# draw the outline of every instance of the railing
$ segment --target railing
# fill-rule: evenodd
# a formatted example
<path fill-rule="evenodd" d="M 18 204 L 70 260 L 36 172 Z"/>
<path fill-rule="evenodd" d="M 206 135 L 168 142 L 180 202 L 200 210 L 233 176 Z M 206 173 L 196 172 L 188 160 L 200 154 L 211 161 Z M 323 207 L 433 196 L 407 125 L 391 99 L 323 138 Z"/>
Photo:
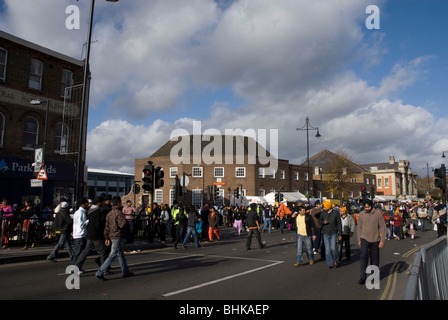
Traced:
<path fill-rule="evenodd" d="M 27 243 L 51 243 L 57 240 L 53 233 L 53 223 L 54 221 L 53 214 L 49 214 L 45 219 L 40 216 L 26 219 L 15 217 L 11 219 L 7 218 L 3 218 L 1 210 L 0 212 L 0 248 L 6 245 L 14 245 Z M 125 231 L 132 233 L 131 238 L 141 238 L 145 239 L 149 236 L 147 235 L 148 215 L 132 214 L 132 227 L 128 226 L 129 228 Z"/>
<path fill-rule="evenodd" d="M 419 251 L 416 256 L 409 276 L 403 300 L 448 300 L 448 250 L 447 235 L 440 237 L 428 244 Z"/>

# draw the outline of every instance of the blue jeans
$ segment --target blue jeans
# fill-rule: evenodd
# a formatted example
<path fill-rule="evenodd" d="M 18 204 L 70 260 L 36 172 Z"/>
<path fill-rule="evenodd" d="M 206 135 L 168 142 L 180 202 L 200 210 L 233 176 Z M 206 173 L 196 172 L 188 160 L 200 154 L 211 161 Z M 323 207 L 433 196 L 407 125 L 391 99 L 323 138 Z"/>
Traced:
<path fill-rule="evenodd" d="M 301 264 L 303 259 L 303 246 L 305 246 L 305 250 L 307 254 L 309 261 L 314 261 L 314 255 L 312 249 L 312 241 L 311 237 L 302 235 L 300 234 L 296 234 L 296 242 L 297 248 L 296 263 L 297 263 Z"/>
<path fill-rule="evenodd" d="M 324 232 L 323 236 L 325 248 L 325 254 L 327 265 L 330 267 L 334 266 L 334 262 L 339 262 L 339 254 L 337 246 L 338 235 L 336 234 L 325 234 Z"/>
<path fill-rule="evenodd" d="M 199 241 L 198 238 L 198 233 L 196 229 L 196 227 L 187 226 L 187 233 L 183 241 L 182 246 L 185 247 L 187 246 L 187 243 L 189 240 L 190 235 L 193 234 L 193 235 L 195 242 L 197 248 L 200 247 Z"/>
<path fill-rule="evenodd" d="M 59 238 L 58 242 L 51 253 L 50 254 L 47 258 L 47 260 L 56 258 L 57 253 L 58 255 L 59 250 L 63 248 L 65 246 L 69 254 L 70 258 L 74 257 L 73 256 L 73 250 L 70 243 L 71 239 L 70 235 L 64 234 L 66 233 L 61 233 L 59 236 Z"/>
<path fill-rule="evenodd" d="M 267 226 L 268 226 L 268 233 L 271 233 L 272 227 L 272 222 L 271 218 L 265 218 L 264 227 L 263 226 L 263 231 L 265 231 Z"/>
<path fill-rule="evenodd" d="M 118 255 L 118 259 L 122 272 L 123 275 L 128 275 L 129 271 L 125 257 L 121 239 L 112 239 L 111 242 L 111 251 L 108 257 L 98 270 L 96 274 L 97 276 L 101 276 L 108 270 L 110 266 Z"/>

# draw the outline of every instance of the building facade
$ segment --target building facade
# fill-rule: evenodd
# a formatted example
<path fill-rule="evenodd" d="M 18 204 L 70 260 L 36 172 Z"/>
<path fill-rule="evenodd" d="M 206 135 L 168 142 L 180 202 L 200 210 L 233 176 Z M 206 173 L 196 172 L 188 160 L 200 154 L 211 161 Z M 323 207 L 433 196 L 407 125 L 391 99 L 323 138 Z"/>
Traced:
<path fill-rule="evenodd" d="M 417 174 L 412 172 L 410 162 L 406 160 L 402 160 L 396 161 L 394 156 L 390 156 L 388 162 L 381 163 L 363 164 L 362 167 L 374 174 L 376 179 L 376 193 L 379 197 L 383 196 L 383 198 L 390 200 L 412 200 L 417 197 Z"/>
<path fill-rule="evenodd" d="M 0 30 L 0 196 L 8 199 L 10 203 L 20 203 L 29 198 L 38 204 L 43 196 L 44 204 L 52 205 L 56 203 L 60 197 L 72 197 L 75 181 L 76 155 L 72 152 L 77 146 L 80 126 L 79 117 L 81 104 L 78 97 L 76 86 L 83 82 L 84 62 L 80 61 L 19 38 Z M 43 157 L 47 179 L 43 183 L 43 187 L 31 187 L 31 180 L 37 177 L 33 164 L 35 160 L 35 149 L 45 149 Z"/>
<path fill-rule="evenodd" d="M 188 153 L 183 162 L 179 160 L 178 141 L 168 141 L 148 158 L 135 159 L 135 182 L 141 186 L 142 171 L 150 160 L 155 167 L 160 166 L 164 172 L 164 187 L 154 190 L 154 203 L 165 203 L 171 205 L 176 200 L 187 205 L 201 206 L 206 203 L 213 203 L 225 205 L 239 203 L 234 197 L 235 189 L 239 188 L 244 196 L 263 196 L 274 191 L 303 191 L 306 187 L 306 166 L 292 165 L 286 160 L 269 158 L 278 165 L 272 166 L 266 162 L 266 154 L 268 158 L 272 156 L 252 138 L 237 136 L 221 136 L 219 143 L 210 155 L 213 161 L 204 156 L 195 158 L 193 151 L 195 147 L 192 142 L 196 136 L 189 135 L 190 147 L 185 149 Z M 197 137 L 200 142 L 199 148 L 201 155 L 208 154 L 213 140 L 202 136 Z M 150 195 L 140 188 L 140 193 L 136 194 L 136 205 L 151 202 Z M 177 197 L 176 193 L 176 175 L 185 188 L 185 193 Z M 225 155 L 217 150 L 225 150 L 224 140 L 232 141 L 232 153 Z M 212 195 L 214 186 L 218 188 L 219 196 L 214 200 Z M 123 199 L 132 201 L 134 196 L 132 192 Z M 183 183 L 185 175 L 185 184 Z"/>
<path fill-rule="evenodd" d="M 97 169 L 93 169 L 89 168 L 87 180 L 88 192 L 89 197 L 93 199 L 94 196 L 102 195 L 100 194 L 104 193 L 113 196 L 117 196 L 122 197 L 130 192 L 134 183 L 134 175 L 117 171 Z"/>

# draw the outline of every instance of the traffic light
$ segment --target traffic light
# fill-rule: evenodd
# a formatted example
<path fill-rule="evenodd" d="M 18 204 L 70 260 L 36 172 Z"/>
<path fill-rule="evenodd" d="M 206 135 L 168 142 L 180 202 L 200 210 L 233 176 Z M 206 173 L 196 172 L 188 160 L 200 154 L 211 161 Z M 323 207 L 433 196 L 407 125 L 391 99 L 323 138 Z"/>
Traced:
<path fill-rule="evenodd" d="M 176 174 L 175 179 L 175 181 L 176 195 L 181 196 L 183 195 L 183 188 L 180 182 L 180 180 Z"/>
<path fill-rule="evenodd" d="M 436 177 L 435 182 L 435 187 L 440 188 L 444 193 L 446 190 L 446 184 L 447 186 L 446 179 L 446 168 L 444 164 L 442 164 L 440 168 L 434 170 L 434 176 Z"/>
<path fill-rule="evenodd" d="M 279 193 L 275 193 L 275 202 L 279 202 Z"/>
<path fill-rule="evenodd" d="M 278 199 L 279 197 L 279 202 L 282 202 L 284 199 L 284 197 L 282 193 L 279 193 Z"/>
<path fill-rule="evenodd" d="M 371 192 L 370 197 L 371 195 L 371 200 L 373 201 L 375 197 L 375 187 L 373 184 L 371 187 Z"/>
<path fill-rule="evenodd" d="M 365 186 L 361 186 L 361 193 L 362 199 L 368 198 L 367 197 L 367 191 Z"/>
<path fill-rule="evenodd" d="M 213 191 L 214 189 L 213 195 L 214 193 L 214 201 L 216 202 L 219 197 L 220 194 L 219 189 L 215 184 Z"/>
<path fill-rule="evenodd" d="M 142 171 L 142 179 L 143 183 L 142 187 L 145 192 L 151 192 L 153 191 L 154 175 L 154 166 L 151 164 L 147 164 L 149 165 L 145 165 L 144 169 Z"/>
<path fill-rule="evenodd" d="M 162 188 L 164 185 L 164 179 L 163 181 L 164 176 L 164 172 L 162 168 L 158 167 L 156 167 L 154 172 L 155 184 L 155 188 Z"/>
<path fill-rule="evenodd" d="M 237 199 L 239 199 L 239 188 L 236 188 L 234 191 L 234 197 Z"/>

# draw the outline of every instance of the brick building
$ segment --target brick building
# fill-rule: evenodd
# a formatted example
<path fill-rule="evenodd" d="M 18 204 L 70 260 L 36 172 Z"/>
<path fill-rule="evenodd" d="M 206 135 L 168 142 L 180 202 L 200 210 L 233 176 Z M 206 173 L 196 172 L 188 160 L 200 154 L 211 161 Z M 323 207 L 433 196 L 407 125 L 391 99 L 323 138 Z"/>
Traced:
<path fill-rule="evenodd" d="M 0 30 L 0 197 L 5 197 L 12 203 L 20 203 L 29 198 L 36 203 L 40 202 L 41 187 L 31 187 L 30 181 L 37 176 L 32 165 L 35 159 L 35 149 L 45 145 L 46 150 L 44 159 L 48 178 L 43 185 L 44 204 L 53 204 L 61 197 L 71 197 L 75 182 L 75 168 L 77 156 L 71 151 L 76 149 L 79 141 L 80 113 L 81 104 L 79 99 L 80 85 L 83 80 L 84 62 L 64 55 L 19 38 Z M 31 103 L 39 100 L 40 104 Z"/>
<path fill-rule="evenodd" d="M 302 165 L 291 165 L 288 160 L 275 159 L 259 144 L 252 138 L 240 136 L 220 136 L 219 149 L 225 150 L 225 141 L 231 141 L 233 151 L 230 156 L 218 150 L 208 153 L 213 140 L 203 135 L 196 136 L 199 141 L 200 156 L 195 159 L 193 142 L 196 137 L 190 134 L 188 153 L 182 162 L 178 161 L 178 141 L 168 141 L 148 158 L 135 159 L 135 182 L 141 185 L 142 170 L 148 161 L 152 161 L 154 166 L 160 166 L 164 172 L 164 187 L 155 190 L 155 197 L 154 202 L 172 204 L 176 197 L 175 185 L 176 175 L 182 180 L 185 172 L 186 180 L 186 193 L 176 199 L 187 205 L 191 204 L 199 206 L 205 203 L 212 203 L 213 199 L 208 197 L 209 191 L 215 184 L 219 189 L 219 197 L 216 203 L 225 204 L 233 203 L 234 190 L 239 187 L 244 195 L 251 196 L 263 196 L 274 191 L 303 191 L 306 187 L 307 167 Z M 143 203 L 149 203 L 150 199 L 148 194 L 142 190 L 136 196 L 136 205 Z M 133 201 L 134 195 L 131 191 L 124 199 Z M 212 161 L 203 155 L 211 155 Z M 277 162 L 275 166 L 270 166 L 273 162 Z M 268 163 L 267 158 L 273 161 Z"/>

